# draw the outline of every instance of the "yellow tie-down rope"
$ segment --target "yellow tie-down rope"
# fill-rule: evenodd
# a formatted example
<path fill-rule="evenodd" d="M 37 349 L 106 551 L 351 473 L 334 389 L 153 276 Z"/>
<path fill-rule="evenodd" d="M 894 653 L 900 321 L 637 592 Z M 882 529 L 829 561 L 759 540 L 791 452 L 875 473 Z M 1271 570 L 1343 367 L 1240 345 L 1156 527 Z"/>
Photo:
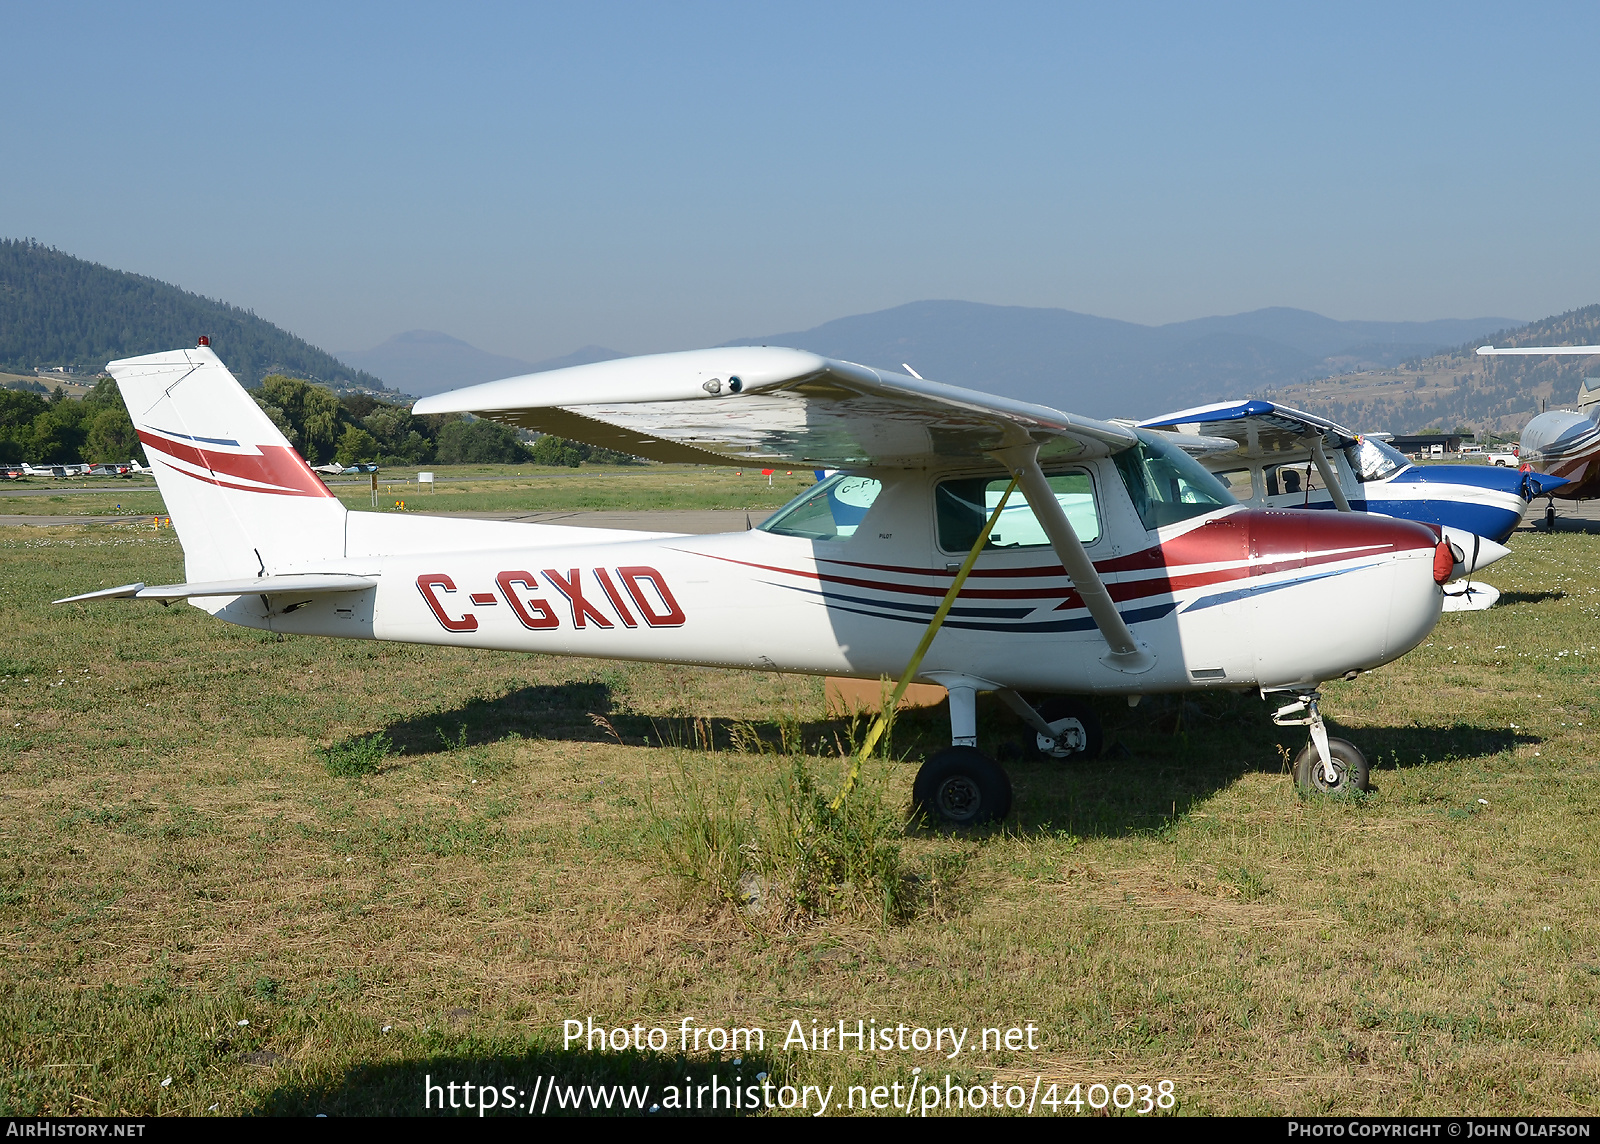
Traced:
<path fill-rule="evenodd" d="M 916 675 L 921 662 L 942 625 L 1006 505 L 1010 496 L 1018 486 L 1018 480 L 1013 478 L 972 546 L 910 659 L 896 687 L 874 721 L 866 737 L 857 751 L 838 794 L 830 805 L 830 809 L 837 811 L 858 783 L 862 766 L 880 739 L 894 711 Z"/>

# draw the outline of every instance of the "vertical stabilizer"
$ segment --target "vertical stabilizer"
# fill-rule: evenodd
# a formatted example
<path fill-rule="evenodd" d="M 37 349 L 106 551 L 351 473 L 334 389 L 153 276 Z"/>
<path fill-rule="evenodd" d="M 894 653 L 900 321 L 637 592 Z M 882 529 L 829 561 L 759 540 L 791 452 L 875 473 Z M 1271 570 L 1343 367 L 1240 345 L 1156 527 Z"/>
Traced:
<path fill-rule="evenodd" d="M 1581 382 L 1577 400 L 1577 408 L 1579 412 L 1587 416 L 1592 420 L 1596 420 L 1596 407 L 1600 407 L 1600 378 L 1586 377 Z"/>
<path fill-rule="evenodd" d="M 300 563 L 343 555 L 346 510 L 210 349 L 201 347 L 114 361 L 107 368 L 117 382 L 184 550 L 187 580 L 195 582 L 277 573 Z"/>

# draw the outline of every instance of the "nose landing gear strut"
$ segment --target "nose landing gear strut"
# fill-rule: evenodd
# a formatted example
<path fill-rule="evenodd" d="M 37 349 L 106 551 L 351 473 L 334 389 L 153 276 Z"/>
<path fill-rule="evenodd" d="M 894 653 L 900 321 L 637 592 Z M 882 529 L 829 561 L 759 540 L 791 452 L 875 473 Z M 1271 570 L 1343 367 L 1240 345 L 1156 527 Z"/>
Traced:
<path fill-rule="evenodd" d="M 1274 723 L 1281 726 L 1308 726 L 1311 740 L 1294 759 L 1293 769 L 1296 784 L 1306 793 L 1340 793 L 1369 790 L 1369 767 L 1365 756 L 1349 741 L 1329 736 L 1319 708 L 1320 692 L 1313 690 L 1303 693 L 1292 702 L 1280 708 L 1273 716 Z"/>

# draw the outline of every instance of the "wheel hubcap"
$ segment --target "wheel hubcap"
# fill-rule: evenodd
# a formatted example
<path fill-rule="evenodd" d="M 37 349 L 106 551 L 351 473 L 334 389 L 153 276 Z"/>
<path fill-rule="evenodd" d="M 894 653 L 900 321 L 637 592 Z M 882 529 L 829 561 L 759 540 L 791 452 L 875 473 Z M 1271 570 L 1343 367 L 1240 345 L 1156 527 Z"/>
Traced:
<path fill-rule="evenodd" d="M 1327 779 L 1324 767 L 1320 760 L 1315 760 L 1313 764 L 1313 780 L 1318 789 L 1324 792 L 1336 792 L 1346 788 L 1348 780 L 1348 772 L 1346 766 L 1336 756 L 1332 760 L 1336 780 L 1330 784 Z"/>
<path fill-rule="evenodd" d="M 981 793 L 975 781 L 966 775 L 956 775 L 947 779 L 939 786 L 936 796 L 936 801 L 941 814 L 952 821 L 963 822 L 975 818 L 981 805 Z"/>

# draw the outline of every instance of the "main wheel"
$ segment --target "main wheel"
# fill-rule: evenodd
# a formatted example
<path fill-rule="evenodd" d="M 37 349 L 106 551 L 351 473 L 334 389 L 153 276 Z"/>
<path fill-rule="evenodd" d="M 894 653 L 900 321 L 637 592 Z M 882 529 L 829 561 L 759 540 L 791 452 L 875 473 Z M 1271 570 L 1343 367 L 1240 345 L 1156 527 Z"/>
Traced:
<path fill-rule="evenodd" d="M 934 822 L 957 827 L 972 827 L 1004 819 L 1011 809 L 1012 793 L 1010 781 L 1005 770 L 976 748 L 964 746 L 952 746 L 936 753 L 925 761 L 913 784 L 913 801 Z"/>
<path fill-rule="evenodd" d="M 1087 703 L 1070 697 L 1053 697 L 1036 706 L 1040 715 L 1057 734 L 1051 737 L 1030 728 L 1029 748 L 1034 757 L 1054 761 L 1095 759 L 1103 748 L 1103 732 L 1099 717 Z"/>
<path fill-rule="evenodd" d="M 1330 737 L 1328 741 L 1329 753 L 1336 775 L 1336 782 L 1329 784 L 1314 743 L 1309 743 L 1294 759 L 1294 774 L 1297 785 L 1305 792 L 1327 794 L 1369 790 L 1369 765 L 1363 753 L 1351 743 L 1342 739 Z"/>

